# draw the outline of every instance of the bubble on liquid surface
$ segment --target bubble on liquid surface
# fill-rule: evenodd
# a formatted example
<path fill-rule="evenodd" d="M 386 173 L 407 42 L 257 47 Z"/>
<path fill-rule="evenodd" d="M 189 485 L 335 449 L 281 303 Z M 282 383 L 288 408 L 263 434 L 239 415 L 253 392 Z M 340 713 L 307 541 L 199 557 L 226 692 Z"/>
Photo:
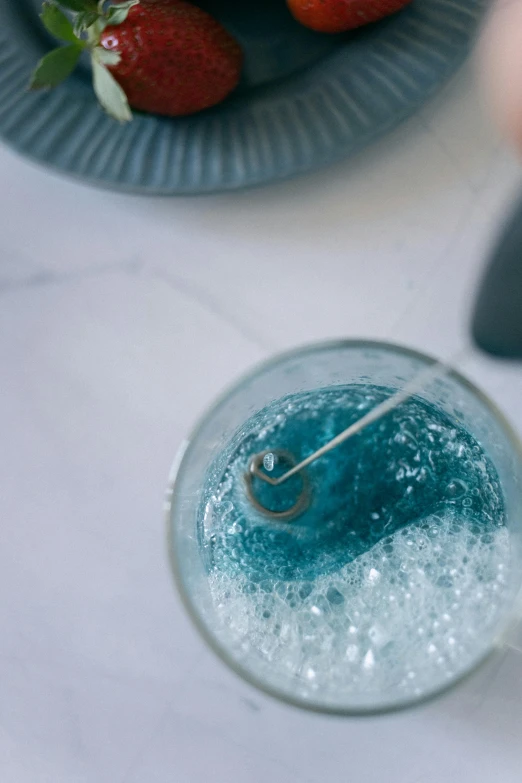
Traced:
<path fill-rule="evenodd" d="M 309 468 L 314 499 L 308 512 L 290 525 L 273 523 L 259 517 L 245 500 L 242 478 L 251 455 L 263 447 L 287 449 L 305 457 L 361 415 L 357 408 L 370 393 L 373 407 L 387 394 L 377 387 L 350 387 L 284 399 L 247 422 L 209 477 L 205 502 L 212 496 L 230 504 L 209 519 L 202 504 L 202 545 L 208 547 L 209 583 L 216 616 L 218 637 L 261 679 L 290 694 L 320 698 L 332 704 L 397 702 L 433 691 L 462 674 L 487 652 L 509 597 L 510 545 L 499 479 L 489 459 L 468 432 L 432 406 L 415 399 L 388 416 L 374 431 L 360 434 L 356 443 L 346 444 Z M 266 471 L 271 466 L 270 451 L 263 460 Z M 424 470 L 423 481 L 414 480 Z"/>
<path fill-rule="evenodd" d="M 270 452 L 266 454 L 265 455 L 263 459 L 263 465 L 265 469 L 267 472 L 271 472 L 274 468 L 275 464 L 275 455 L 271 452 Z"/>

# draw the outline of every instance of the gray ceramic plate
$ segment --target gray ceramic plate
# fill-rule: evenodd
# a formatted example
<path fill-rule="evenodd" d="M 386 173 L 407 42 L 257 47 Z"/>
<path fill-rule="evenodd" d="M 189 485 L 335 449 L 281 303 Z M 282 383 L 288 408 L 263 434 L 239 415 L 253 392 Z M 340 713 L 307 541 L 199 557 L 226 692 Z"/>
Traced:
<path fill-rule="evenodd" d="M 272 182 L 314 169 L 350 155 L 412 113 L 449 77 L 467 55 L 483 10 L 483 0 L 416 0 L 400 14 L 348 36 L 323 36 L 304 29 L 292 19 L 283 0 L 210 0 L 198 3 L 219 17 L 243 44 L 247 56 L 243 82 L 235 94 L 217 108 L 192 117 L 175 120 L 143 115 L 137 116 L 132 124 L 123 127 L 106 117 L 97 106 L 90 86 L 87 66 L 52 94 L 28 94 L 25 89 L 33 65 L 52 44 L 38 20 L 39 0 L 0 0 L 0 135 L 20 152 L 48 165 L 91 182 L 119 190 L 163 194 L 193 194 L 234 189 Z"/>

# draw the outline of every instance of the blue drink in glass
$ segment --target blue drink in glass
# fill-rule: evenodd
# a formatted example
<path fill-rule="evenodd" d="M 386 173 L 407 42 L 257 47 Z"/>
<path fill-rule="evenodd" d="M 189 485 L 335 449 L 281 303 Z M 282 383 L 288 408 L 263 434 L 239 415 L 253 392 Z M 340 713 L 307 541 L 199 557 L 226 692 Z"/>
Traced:
<path fill-rule="evenodd" d="M 491 412 L 469 387 L 456 395 L 456 378 L 434 383 L 432 390 L 414 397 L 308 467 L 310 504 L 295 520 L 270 519 L 250 502 L 244 478 L 253 454 L 289 452 L 300 462 L 392 394 L 411 372 L 398 377 L 385 347 L 377 350 L 376 360 L 387 372 L 359 368 L 352 383 L 343 383 L 343 374 L 325 387 L 296 383 L 297 388 L 259 407 L 221 441 L 201 476 L 197 503 L 193 504 L 194 543 L 200 560 L 199 601 L 203 623 L 212 630 L 212 643 L 241 673 L 278 695 L 305 706 L 343 712 L 373 711 L 401 706 L 426 698 L 458 680 L 489 653 L 511 609 L 519 582 L 518 563 L 519 518 L 513 519 L 513 476 L 521 465 Z M 293 506 L 303 486 L 299 475 L 276 487 L 254 478 L 252 489 L 262 505 L 280 513 Z M 274 476 L 288 468 L 269 458 L 266 464 Z"/>

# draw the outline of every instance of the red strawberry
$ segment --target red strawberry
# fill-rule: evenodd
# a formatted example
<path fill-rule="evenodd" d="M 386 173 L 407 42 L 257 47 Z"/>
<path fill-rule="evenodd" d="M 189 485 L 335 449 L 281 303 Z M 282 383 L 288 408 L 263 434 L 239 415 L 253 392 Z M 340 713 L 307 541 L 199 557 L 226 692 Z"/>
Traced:
<path fill-rule="evenodd" d="M 101 35 L 101 46 L 110 51 L 117 51 L 122 57 L 117 65 L 108 67 L 123 89 L 132 107 L 144 111 L 173 116 L 191 114 L 219 103 L 235 88 L 239 80 L 243 59 L 240 47 L 220 23 L 201 9 L 183 0 L 141 0 L 140 4 L 131 8 L 125 21 L 117 26 L 108 26 Z"/>
<path fill-rule="evenodd" d="M 317 31 L 329 33 L 337 33 L 347 31 L 379 20 L 398 11 L 407 5 L 412 0 L 287 0 L 289 8 L 295 18 L 305 26 Z"/>
<path fill-rule="evenodd" d="M 213 106 L 223 100 L 236 86 L 240 78 L 243 56 L 239 45 L 220 23 L 201 9 L 184 0 L 125 0 L 116 4 L 87 0 L 45 0 L 41 19 L 49 31 L 68 44 L 49 53 L 38 65 L 31 84 L 32 89 L 56 86 L 72 72 L 84 50 L 91 53 L 94 89 L 102 105 L 110 115 L 121 121 L 132 119 L 129 104 L 139 110 L 171 116 L 191 114 Z M 60 7 L 70 12 L 68 17 Z"/>

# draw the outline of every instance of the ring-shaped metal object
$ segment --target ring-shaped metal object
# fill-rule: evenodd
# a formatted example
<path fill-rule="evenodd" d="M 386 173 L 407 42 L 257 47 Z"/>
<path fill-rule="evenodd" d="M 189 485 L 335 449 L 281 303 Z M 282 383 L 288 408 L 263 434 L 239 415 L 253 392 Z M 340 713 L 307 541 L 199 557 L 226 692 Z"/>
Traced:
<path fill-rule="evenodd" d="M 289 467 L 295 466 L 298 462 L 290 451 L 269 449 L 256 454 L 250 459 L 247 471 L 244 476 L 247 497 L 254 508 L 265 516 L 273 520 L 283 522 L 289 522 L 294 520 L 308 509 L 311 499 L 311 490 L 309 478 L 305 470 L 300 471 L 299 476 L 302 483 L 302 489 L 294 505 L 285 511 L 276 512 L 269 509 L 261 503 L 254 493 L 253 480 L 257 477 L 274 486 L 277 486 L 277 479 L 272 478 L 265 472 L 260 472 L 266 454 L 272 454 L 276 457 L 288 463 Z"/>

